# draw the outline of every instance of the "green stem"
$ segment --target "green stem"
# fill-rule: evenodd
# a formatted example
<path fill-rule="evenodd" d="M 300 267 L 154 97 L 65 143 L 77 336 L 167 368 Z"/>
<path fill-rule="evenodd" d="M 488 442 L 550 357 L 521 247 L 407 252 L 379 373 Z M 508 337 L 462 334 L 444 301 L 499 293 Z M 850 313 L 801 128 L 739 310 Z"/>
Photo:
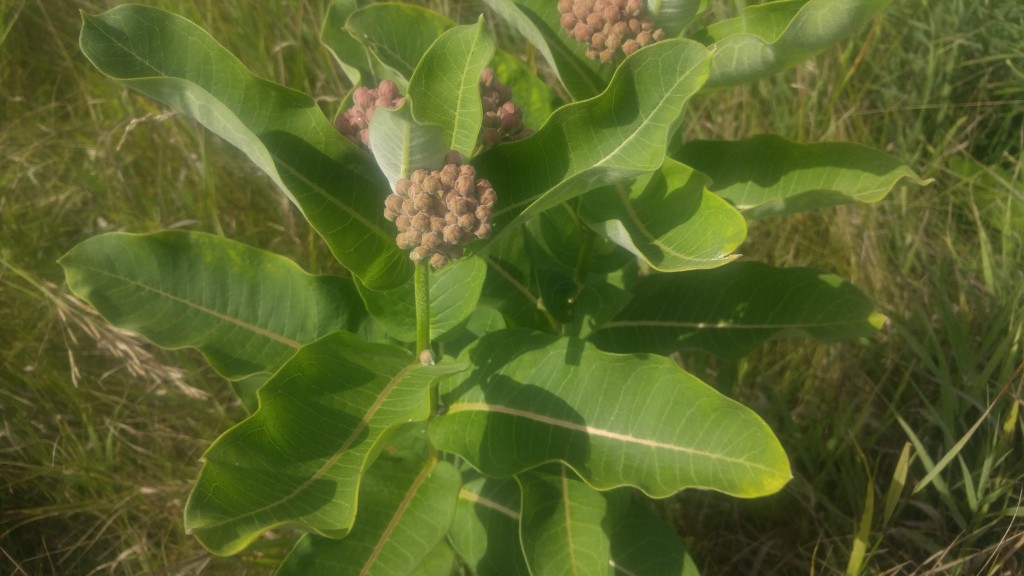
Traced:
<path fill-rule="evenodd" d="M 416 264 L 414 279 L 416 322 L 416 350 L 417 354 L 430 349 L 429 271 L 429 265 L 426 261 Z"/>

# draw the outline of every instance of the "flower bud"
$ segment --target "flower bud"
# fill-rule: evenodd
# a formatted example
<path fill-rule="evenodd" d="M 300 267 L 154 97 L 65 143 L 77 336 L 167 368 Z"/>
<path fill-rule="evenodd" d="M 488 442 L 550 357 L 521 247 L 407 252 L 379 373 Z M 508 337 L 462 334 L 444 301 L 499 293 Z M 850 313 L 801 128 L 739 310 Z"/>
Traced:
<path fill-rule="evenodd" d="M 401 232 L 409 230 L 411 226 L 411 217 L 404 215 L 399 215 L 395 220 L 396 228 Z"/>
<path fill-rule="evenodd" d="M 483 222 L 479 226 L 473 233 L 476 238 L 481 239 L 485 238 L 489 236 L 491 231 L 491 227 L 490 223 Z"/>
<path fill-rule="evenodd" d="M 440 253 L 434 253 L 431 257 L 430 262 L 431 266 L 436 269 L 439 269 L 446 265 L 448 261 L 448 259 L 444 254 Z"/>

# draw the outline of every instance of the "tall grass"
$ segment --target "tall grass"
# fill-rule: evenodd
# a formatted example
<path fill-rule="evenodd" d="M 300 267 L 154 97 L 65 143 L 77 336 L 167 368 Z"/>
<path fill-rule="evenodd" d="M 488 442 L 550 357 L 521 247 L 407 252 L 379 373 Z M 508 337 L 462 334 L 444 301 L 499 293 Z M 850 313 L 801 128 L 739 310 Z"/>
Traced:
<path fill-rule="evenodd" d="M 898 190 L 878 206 L 841 208 L 756 223 L 741 253 L 784 265 L 808 265 L 845 275 L 870 294 L 891 320 L 879 337 L 836 347 L 775 340 L 735 366 L 710 363 L 708 371 L 771 422 L 790 454 L 797 477 L 780 495 L 755 501 L 738 501 L 705 493 L 685 493 L 665 504 L 706 574 L 1017 574 L 1024 571 L 1021 377 L 1024 300 L 1024 188 L 1021 182 L 1024 105 L 1024 7 L 1013 2 L 898 0 L 861 35 L 784 75 L 696 101 L 689 114 L 687 137 L 734 138 L 771 131 L 800 141 L 849 140 L 884 148 L 935 181 L 930 187 Z M 179 227 L 218 233 L 280 252 L 315 271 L 332 266 L 313 234 L 240 154 L 193 124 L 100 76 L 77 51 L 78 9 L 96 14 L 116 2 L 15 0 L 0 8 L 0 402 L 0 566 L 5 574 L 264 574 L 290 535 L 276 533 L 239 559 L 212 559 L 181 528 L 181 509 L 204 447 L 243 413 L 226 388 L 194 353 L 162 353 L 129 334 L 112 329 L 68 295 L 55 260 L 74 243 L 104 230 L 143 231 Z M 200 23 L 257 73 L 314 95 L 329 111 L 346 90 L 317 39 L 323 5 L 314 1 L 233 3 L 208 0 L 149 0 Z M 456 18 L 471 18 L 480 2 L 429 1 Z M 735 13 L 745 2 L 722 0 L 711 5 L 718 14 Z"/>

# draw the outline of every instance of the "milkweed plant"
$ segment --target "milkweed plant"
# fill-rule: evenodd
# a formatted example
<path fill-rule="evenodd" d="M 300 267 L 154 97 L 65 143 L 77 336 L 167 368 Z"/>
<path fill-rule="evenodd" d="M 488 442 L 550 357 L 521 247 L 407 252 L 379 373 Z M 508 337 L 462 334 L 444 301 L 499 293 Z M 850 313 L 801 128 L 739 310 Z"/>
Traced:
<path fill-rule="evenodd" d="M 467 25 L 413 4 L 333 0 L 328 6 L 321 39 L 354 89 L 339 110 L 323 111 L 312 97 L 255 76 L 202 29 L 180 16 L 135 4 L 84 17 L 80 48 L 102 73 L 204 126 L 242 151 L 302 213 L 345 271 L 338 275 L 310 274 L 280 255 L 214 235 L 189 231 L 102 234 L 78 244 L 61 259 L 69 287 L 114 325 L 138 332 L 164 348 L 195 347 L 232 386 L 249 414 L 210 445 L 184 510 L 185 528 L 215 555 L 239 554 L 269 531 L 296 537 L 277 575 L 558 575 L 567 574 L 696 575 L 698 569 L 673 529 L 649 504 L 687 489 L 712 490 L 745 499 L 773 494 L 791 479 L 790 463 L 780 442 L 759 415 L 687 372 L 676 352 L 690 347 L 730 361 L 774 337 L 802 337 L 828 342 L 872 336 L 885 319 L 858 289 L 828 272 L 737 259 L 749 220 L 848 203 L 878 201 L 901 182 L 922 183 L 910 169 L 886 154 L 849 142 L 796 143 L 768 133 L 743 140 L 683 140 L 681 127 L 688 102 L 788 69 L 855 33 L 890 0 L 784 0 L 758 4 L 707 26 L 702 0 L 486 0 L 487 13 Z M 513 53 L 497 47 L 491 29 L 499 24 L 521 46 Z"/>

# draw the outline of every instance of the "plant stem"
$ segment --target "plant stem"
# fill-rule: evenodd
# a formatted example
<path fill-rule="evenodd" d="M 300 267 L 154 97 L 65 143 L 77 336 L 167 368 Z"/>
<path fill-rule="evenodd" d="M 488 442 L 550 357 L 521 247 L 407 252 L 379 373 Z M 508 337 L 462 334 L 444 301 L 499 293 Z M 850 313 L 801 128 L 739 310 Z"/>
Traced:
<path fill-rule="evenodd" d="M 430 348 L 429 269 L 426 261 L 416 264 L 414 279 L 416 324 L 416 349 L 417 355 Z"/>

